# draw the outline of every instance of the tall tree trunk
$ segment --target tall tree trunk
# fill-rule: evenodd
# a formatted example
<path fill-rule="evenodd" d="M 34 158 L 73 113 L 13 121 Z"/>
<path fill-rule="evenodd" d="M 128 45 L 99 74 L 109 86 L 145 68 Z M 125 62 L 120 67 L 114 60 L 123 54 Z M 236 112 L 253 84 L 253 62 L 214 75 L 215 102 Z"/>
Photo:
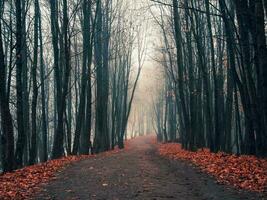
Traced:
<path fill-rule="evenodd" d="M 40 52 L 40 64 L 41 88 L 41 101 L 42 117 L 41 115 L 42 121 L 42 140 L 43 144 L 42 151 L 43 149 L 43 154 L 42 158 L 44 162 L 47 161 L 48 157 L 47 141 L 48 133 L 47 121 L 46 112 L 46 102 L 45 83 L 45 67 L 43 55 L 44 55 L 43 50 L 42 24 L 40 7 L 39 4 L 39 0 L 37 5 L 38 9 L 38 13 L 39 27 L 39 34 Z"/>
<path fill-rule="evenodd" d="M 86 41 L 85 45 L 86 51 L 83 53 L 86 53 L 87 61 L 87 80 L 86 78 L 87 83 L 87 87 L 86 94 L 87 94 L 86 99 L 86 112 L 84 120 L 85 121 L 84 126 L 81 143 L 81 153 L 84 154 L 89 154 L 89 151 L 91 147 L 91 124 L 92 116 L 91 118 L 92 112 L 92 94 L 91 87 L 92 89 L 91 82 L 91 70 L 92 60 L 93 46 L 92 46 L 95 29 L 95 25 L 94 23 L 92 29 L 90 29 L 90 17 L 92 14 L 91 2 L 86 2 L 86 4 L 87 10 L 83 11 L 86 12 L 85 19 L 86 27 L 88 27 L 84 30 L 85 32 Z"/>
<path fill-rule="evenodd" d="M 255 3 L 255 7 L 256 29 L 256 46 L 258 55 L 257 55 L 259 63 L 259 88 L 261 107 L 260 106 L 261 114 L 258 116 L 262 116 L 263 119 L 261 121 L 261 127 L 259 127 L 259 131 L 256 139 L 257 145 L 257 154 L 261 156 L 267 156 L 267 57 L 266 36 L 266 27 L 265 22 L 263 2 L 260 0 L 256 0 Z M 267 6 L 265 1 L 265 9 Z M 265 12 L 267 12 L 266 9 Z"/>
<path fill-rule="evenodd" d="M 54 60 L 55 68 L 55 72 L 57 87 L 57 116 L 58 114 L 57 124 L 53 147 L 52 158 L 57 158 L 61 157 L 64 153 L 64 132 L 65 134 L 64 125 L 64 116 L 66 109 L 66 104 L 67 106 L 66 99 L 68 94 L 70 75 L 71 68 L 70 53 L 70 40 L 68 28 L 69 23 L 68 12 L 68 7 L 67 0 L 63 0 L 63 18 L 62 37 L 60 40 L 63 54 L 60 54 L 62 63 L 61 64 L 61 68 L 59 68 L 58 61 L 58 48 L 58 27 L 56 3 L 52 0 L 51 1 L 51 16 L 56 19 L 51 20 L 52 26 L 52 30 L 54 37 L 53 42 L 55 58 Z M 59 73 L 63 72 L 63 76 Z"/>
<path fill-rule="evenodd" d="M 34 56 L 32 68 L 32 82 L 33 86 L 32 105 L 32 110 L 31 117 L 32 127 L 31 142 L 30 155 L 29 164 L 32 165 L 36 162 L 37 152 L 37 128 L 36 124 L 37 118 L 36 119 L 37 109 L 37 102 L 38 94 L 37 75 L 38 55 L 38 28 L 39 22 L 38 24 L 39 5 L 38 7 L 39 2 L 38 1 L 40 0 L 35 0 L 35 5 L 34 28 Z"/>
<path fill-rule="evenodd" d="M 206 128 L 206 133 L 208 145 L 211 151 L 215 151 L 214 140 L 214 132 L 212 119 L 211 100 L 211 90 L 208 71 L 207 67 L 207 63 L 205 59 L 205 55 L 202 37 L 203 33 L 203 27 L 200 27 L 201 22 L 200 18 L 196 12 L 194 12 L 195 20 L 191 15 L 191 24 L 193 32 L 194 38 L 195 36 L 197 50 L 198 60 L 198 64 L 199 64 L 202 75 L 203 83 L 203 88 L 205 95 L 205 106 Z"/>
<path fill-rule="evenodd" d="M 25 112 L 23 102 L 23 92 L 27 92 L 23 90 L 23 82 L 22 78 L 23 72 L 23 60 L 22 50 L 23 46 L 22 35 L 22 13 L 21 0 L 17 0 L 15 1 L 16 13 L 16 80 L 17 106 L 17 119 L 18 133 L 18 137 L 16 151 L 16 167 L 18 168 L 22 167 L 23 163 L 23 156 L 25 144 L 25 140 L 26 136 L 25 133 L 24 120 L 24 116 Z"/>
<path fill-rule="evenodd" d="M 9 99 L 7 96 L 6 83 L 6 67 L 4 59 L 5 57 L 3 48 L 2 31 L 2 20 L 0 20 L 0 73 L 0 109 L 1 125 L 3 133 L 2 137 L 0 138 L 2 149 L 2 155 L 3 171 L 6 172 L 12 171 L 14 167 L 14 135 L 12 117 L 10 112 Z M 2 17 L 2 9 L 1 7 L 0 13 L 1 19 Z"/>
<path fill-rule="evenodd" d="M 80 142 L 80 140 L 84 147 L 85 143 L 89 143 L 89 139 L 88 141 L 84 141 L 85 137 L 81 140 L 81 137 L 82 127 L 85 127 L 87 125 L 85 117 L 87 115 L 86 110 L 86 105 L 91 107 L 91 100 L 90 102 L 86 104 L 87 91 L 91 93 L 91 91 L 86 89 L 89 87 L 91 88 L 91 85 L 88 85 L 88 78 L 92 75 L 87 73 L 91 71 L 87 69 L 91 67 L 91 61 L 88 56 L 92 50 L 90 38 L 90 26 L 91 8 L 91 4 L 88 0 L 84 0 L 83 3 L 83 17 L 84 15 L 83 24 L 83 62 L 82 69 L 81 88 L 80 99 L 77 118 L 76 123 L 75 139 L 74 141 L 73 154 L 77 154 L 79 150 L 79 146 Z M 80 147 L 83 149 L 83 152 L 89 152 L 89 147 L 86 151 L 85 148 Z M 91 130 L 91 125 L 90 128 Z"/>
<path fill-rule="evenodd" d="M 178 2 L 177 0 L 173 0 L 173 6 L 174 30 L 175 28 L 174 33 L 176 45 L 177 66 L 178 76 L 178 87 L 179 97 L 181 104 L 181 109 L 184 122 L 185 126 L 185 134 L 190 136 L 192 131 L 189 123 L 190 122 L 189 119 L 188 112 L 186 108 L 185 98 L 184 89 L 184 69 L 182 45 L 182 37 L 181 33 L 180 20 L 178 6 Z"/>
<path fill-rule="evenodd" d="M 215 125 L 214 129 L 215 137 L 215 141 L 214 148 L 215 152 L 219 151 L 220 149 L 221 144 L 220 143 L 222 137 L 221 134 L 221 129 L 219 121 L 219 111 L 218 106 L 219 108 L 218 99 L 218 95 L 219 97 L 218 90 L 218 84 L 216 72 L 215 59 L 215 53 L 214 46 L 213 33 L 211 23 L 210 9 L 209 0 L 205 0 L 205 4 L 207 16 L 207 22 L 209 38 L 210 42 L 211 54 L 211 63 L 212 73 L 214 85 L 214 119 Z"/>
<path fill-rule="evenodd" d="M 109 148 L 107 141 L 108 134 L 107 129 L 107 110 L 106 87 L 106 78 L 104 77 L 106 74 L 106 70 L 107 66 L 103 66 L 107 64 L 106 61 L 104 63 L 103 57 L 105 52 L 107 51 L 102 48 L 106 47 L 103 45 L 107 42 L 107 38 L 104 38 L 103 29 L 103 20 L 104 10 L 101 1 L 99 1 L 99 5 L 97 13 L 96 25 L 95 48 L 95 52 L 96 74 L 96 110 L 95 131 L 94 148 L 95 152 L 102 152 L 108 150 Z"/>

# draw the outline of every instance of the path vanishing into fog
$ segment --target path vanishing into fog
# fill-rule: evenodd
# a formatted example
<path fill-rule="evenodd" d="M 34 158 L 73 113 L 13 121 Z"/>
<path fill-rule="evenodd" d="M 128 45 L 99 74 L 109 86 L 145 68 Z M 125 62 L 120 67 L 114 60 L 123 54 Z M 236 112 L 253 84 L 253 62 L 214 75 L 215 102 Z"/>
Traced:
<path fill-rule="evenodd" d="M 74 200 L 83 199 L 102 200 L 106 199 L 115 200 L 129 200 L 133 199 L 148 200 L 174 199 L 185 200 L 201 200 L 210 199 L 214 200 L 218 199 L 222 200 L 233 199 L 258 199 L 256 194 L 236 190 L 223 185 L 216 184 L 215 180 L 207 175 L 202 173 L 197 169 L 186 162 L 180 161 L 172 161 L 157 155 L 155 145 L 151 144 L 151 137 L 142 137 L 131 141 L 129 149 L 106 156 L 100 156 L 72 164 L 57 175 L 56 179 L 43 187 L 43 191 L 33 199 L 51 199 Z"/>

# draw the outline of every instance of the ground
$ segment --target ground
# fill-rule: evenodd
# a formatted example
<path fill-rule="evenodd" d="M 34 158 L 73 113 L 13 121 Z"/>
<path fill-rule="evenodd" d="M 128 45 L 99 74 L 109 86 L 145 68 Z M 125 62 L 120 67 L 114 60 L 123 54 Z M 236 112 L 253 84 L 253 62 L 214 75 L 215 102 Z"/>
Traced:
<path fill-rule="evenodd" d="M 239 191 L 229 186 L 221 185 L 217 184 L 215 179 L 199 171 L 198 169 L 188 162 L 167 159 L 158 155 L 155 145 L 151 143 L 151 138 L 147 137 L 140 139 L 132 140 L 129 149 L 110 155 L 102 155 L 72 164 L 62 171 L 57 174 L 56 179 L 50 182 L 42 187 L 42 191 L 32 199 L 38 199 L 81 200 L 85 199 L 100 200 L 108 199 L 113 200 L 126 200 L 130 199 L 143 200 L 157 200 L 168 199 L 191 200 L 211 200 L 261 199 L 265 199 L 257 193 L 245 191 Z"/>

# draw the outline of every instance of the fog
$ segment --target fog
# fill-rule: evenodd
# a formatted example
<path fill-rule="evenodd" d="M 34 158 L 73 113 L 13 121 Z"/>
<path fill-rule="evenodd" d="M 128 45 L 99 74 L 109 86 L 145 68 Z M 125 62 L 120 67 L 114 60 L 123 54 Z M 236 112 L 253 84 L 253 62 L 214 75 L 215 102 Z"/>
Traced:
<path fill-rule="evenodd" d="M 141 29 L 141 37 L 144 43 L 144 54 L 142 58 L 142 69 L 135 95 L 133 102 L 132 109 L 128 124 L 128 130 L 127 138 L 139 135 L 150 134 L 155 134 L 154 125 L 154 120 L 155 116 L 154 109 L 154 100 L 159 94 L 162 89 L 164 81 L 164 70 L 158 62 L 158 47 L 157 47 L 160 42 L 160 37 L 159 28 L 155 21 L 153 17 L 158 14 L 159 14 L 155 8 L 154 10 L 154 3 L 149 0 L 138 0 L 133 4 L 128 4 L 138 11 L 138 14 L 134 16 L 135 22 L 140 23 Z M 133 55 L 133 66 L 138 65 L 138 49 L 136 49 Z"/>

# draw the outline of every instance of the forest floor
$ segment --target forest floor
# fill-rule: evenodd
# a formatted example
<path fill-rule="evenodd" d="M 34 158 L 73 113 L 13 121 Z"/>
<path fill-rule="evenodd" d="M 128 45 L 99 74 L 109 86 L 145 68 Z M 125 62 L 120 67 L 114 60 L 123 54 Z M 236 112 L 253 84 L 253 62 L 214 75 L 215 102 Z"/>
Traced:
<path fill-rule="evenodd" d="M 142 137 L 130 141 L 127 150 L 108 155 L 103 154 L 92 158 L 72 163 L 65 169 L 57 174 L 55 179 L 51 180 L 48 184 L 43 185 L 41 191 L 32 199 L 43 199 L 72 200 L 85 199 L 100 200 L 104 199 L 117 200 L 129 200 L 133 199 L 148 200 L 175 199 L 184 200 L 215 200 L 242 199 L 257 200 L 267 198 L 261 193 L 256 193 L 243 190 L 238 190 L 230 186 L 220 184 L 211 176 L 201 172 L 199 168 L 187 161 L 174 160 L 161 156 L 157 153 L 157 145 L 151 142 L 152 137 Z"/>

